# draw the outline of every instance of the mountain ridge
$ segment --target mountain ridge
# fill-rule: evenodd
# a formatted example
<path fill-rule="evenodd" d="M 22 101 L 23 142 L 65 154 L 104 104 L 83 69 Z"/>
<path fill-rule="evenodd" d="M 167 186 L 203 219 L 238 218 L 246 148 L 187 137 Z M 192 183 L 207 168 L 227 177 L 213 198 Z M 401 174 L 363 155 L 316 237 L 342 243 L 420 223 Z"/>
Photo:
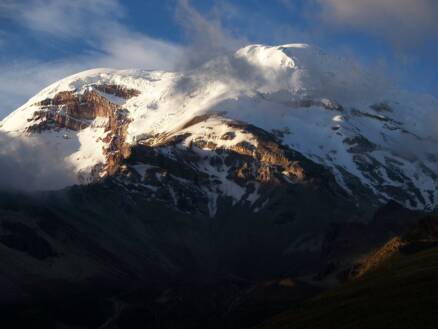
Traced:
<path fill-rule="evenodd" d="M 184 131 L 205 140 L 201 149 L 210 143 L 209 130 L 227 130 L 211 120 L 203 122 L 204 128 L 195 125 L 181 129 L 190 121 L 205 115 L 253 125 L 275 135 L 279 143 L 329 169 L 339 185 L 354 198 L 361 193 L 378 206 L 393 199 L 410 208 L 432 210 L 437 207 L 437 176 L 434 172 L 438 162 L 429 151 L 437 144 L 419 124 L 420 120 L 431 111 L 438 102 L 415 96 L 390 88 L 386 91 L 378 90 L 381 85 L 368 74 L 344 59 L 331 56 L 316 48 L 306 45 L 292 44 L 274 47 L 252 44 L 230 55 L 219 57 L 189 72 L 171 72 L 99 69 L 85 71 L 52 84 L 2 121 L 0 130 L 8 135 L 31 142 L 36 139 L 55 149 L 60 161 L 66 162 L 81 179 L 71 183 L 87 183 L 116 172 L 117 163 L 129 157 L 129 149 L 145 138 Z M 213 137 L 214 143 L 225 149 L 244 141 L 250 143 L 238 130 L 228 129 L 228 139 L 219 134 Z M 41 125 L 49 129 L 41 130 Z"/>

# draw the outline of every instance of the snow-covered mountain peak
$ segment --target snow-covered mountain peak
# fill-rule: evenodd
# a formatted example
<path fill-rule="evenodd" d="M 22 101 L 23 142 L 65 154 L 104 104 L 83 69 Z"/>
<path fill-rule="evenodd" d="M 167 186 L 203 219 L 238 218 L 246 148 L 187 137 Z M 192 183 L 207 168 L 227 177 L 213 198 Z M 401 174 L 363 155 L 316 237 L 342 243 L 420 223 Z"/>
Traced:
<path fill-rule="evenodd" d="M 187 135 L 213 143 L 221 149 L 241 147 L 231 140 L 221 140 L 222 136 L 239 136 L 234 141 L 253 143 L 254 136 L 242 133 L 239 125 L 224 125 L 223 119 L 247 123 L 275 136 L 283 145 L 302 154 L 308 159 L 328 168 L 346 192 L 353 194 L 358 183 L 377 197 L 378 203 L 393 199 L 413 208 L 434 208 L 438 203 L 438 160 L 434 154 L 437 142 L 432 136 L 427 118 L 435 116 L 438 102 L 432 98 L 423 97 L 400 91 L 369 74 L 348 60 L 327 54 L 315 47 L 302 44 L 276 46 L 250 45 L 229 55 L 216 58 L 198 68 L 183 72 L 99 69 L 85 71 L 56 82 L 43 90 L 2 121 L 1 131 L 20 138 L 37 138 L 48 144 L 87 181 L 112 174 L 125 157 L 129 157 L 130 149 L 143 140 L 156 137 L 168 141 L 168 137 L 183 134 L 186 141 L 192 141 Z M 187 124 L 204 117 L 205 122 L 201 125 Z M 211 115 L 222 119 L 211 120 Z"/>
<path fill-rule="evenodd" d="M 239 88 L 248 89 L 266 94 L 272 94 L 276 93 L 284 97 L 297 99 L 308 98 L 325 98 L 352 105 L 365 99 L 379 99 L 384 97 L 386 91 L 393 88 L 385 79 L 365 71 L 353 61 L 326 53 L 319 48 L 305 44 L 288 44 L 276 46 L 271 46 L 259 44 L 254 44 L 241 48 L 233 54 L 216 58 L 194 71 L 198 77 L 208 75 L 216 80 L 220 80 L 229 85 L 233 85 L 233 89 Z"/>
<path fill-rule="evenodd" d="M 260 45 L 251 45 L 241 49 L 236 52 L 235 57 L 244 59 L 253 65 L 258 66 L 262 68 L 268 68 L 273 70 L 290 69 L 295 68 L 295 63 L 292 57 L 287 55 L 284 51 L 285 47 L 272 47 Z"/>

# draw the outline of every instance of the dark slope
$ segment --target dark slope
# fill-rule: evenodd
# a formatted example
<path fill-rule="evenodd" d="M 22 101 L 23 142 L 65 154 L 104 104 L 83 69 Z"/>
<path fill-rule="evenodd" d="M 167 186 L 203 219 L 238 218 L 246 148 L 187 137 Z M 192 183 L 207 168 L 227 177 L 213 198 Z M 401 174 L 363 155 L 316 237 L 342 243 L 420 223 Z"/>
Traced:
<path fill-rule="evenodd" d="M 350 231 L 351 223 L 344 223 L 347 229 L 341 229 L 334 235 L 328 232 L 330 238 L 324 249 L 290 248 L 296 236 L 305 231 L 310 232 L 313 225 L 318 224 L 318 231 L 328 227 L 322 205 L 288 203 L 289 193 L 300 192 L 301 197 L 316 195 L 327 196 L 327 191 L 296 186 L 296 190 L 276 190 L 272 195 L 272 209 L 298 207 L 309 215 L 285 222 L 284 212 L 262 211 L 255 213 L 241 205 L 232 206 L 230 201 L 224 200 L 220 211 L 214 219 L 198 213 L 189 214 L 168 206 L 165 202 L 150 199 L 114 179 L 97 184 L 73 187 L 63 191 L 36 194 L 6 193 L 0 196 L 0 319 L 1 327 L 57 328 L 59 324 L 81 328 L 106 328 L 135 328 L 249 328 L 321 292 L 320 283 L 304 282 L 298 279 L 303 273 L 313 277 L 329 261 L 336 260 L 343 264 L 338 270 L 343 270 L 350 262 L 352 255 L 374 247 L 376 243 L 404 229 L 405 223 L 399 227 L 399 221 L 410 222 L 409 216 L 417 215 L 393 205 L 375 218 L 379 225 L 358 223 Z M 435 236 L 434 226 L 426 223 L 411 234 L 415 241 Z M 370 237 L 378 233 L 371 244 L 350 244 L 362 235 Z M 343 218 L 347 218 L 351 209 L 342 204 L 333 203 L 332 208 L 344 212 Z"/>
<path fill-rule="evenodd" d="M 370 262 L 374 266 L 368 266 L 366 273 L 360 273 L 359 277 L 343 285 L 286 312 L 265 323 L 260 328 L 268 329 L 333 328 L 341 329 L 354 328 L 396 328 L 401 329 L 436 328 L 438 323 L 438 248 L 436 248 L 438 239 L 438 218 L 425 217 L 412 230 L 400 238 L 389 241 L 383 248 L 372 254 L 365 262 Z"/>

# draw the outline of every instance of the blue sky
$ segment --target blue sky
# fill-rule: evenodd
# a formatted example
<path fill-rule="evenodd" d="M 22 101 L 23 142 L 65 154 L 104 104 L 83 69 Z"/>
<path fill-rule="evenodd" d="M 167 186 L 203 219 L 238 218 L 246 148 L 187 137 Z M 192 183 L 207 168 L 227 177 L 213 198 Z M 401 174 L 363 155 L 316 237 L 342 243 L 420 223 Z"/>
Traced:
<path fill-rule="evenodd" d="M 0 0 L 0 118 L 13 110 L 45 86 L 67 75 L 93 67 L 137 68 L 170 70 L 186 68 L 200 63 L 220 53 L 230 51 L 248 43 L 280 44 L 285 43 L 311 43 L 331 53 L 351 58 L 373 71 L 398 82 L 402 87 L 438 97 L 438 0 L 243 0 L 239 1 L 223 0 L 152 0 L 146 1 L 130 0 Z"/>

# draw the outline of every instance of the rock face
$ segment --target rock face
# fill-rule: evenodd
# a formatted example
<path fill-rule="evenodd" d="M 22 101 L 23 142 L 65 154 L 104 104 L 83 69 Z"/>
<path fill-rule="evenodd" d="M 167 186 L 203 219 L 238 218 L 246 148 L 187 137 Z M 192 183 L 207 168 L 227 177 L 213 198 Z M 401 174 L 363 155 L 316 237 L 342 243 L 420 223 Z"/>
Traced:
<path fill-rule="evenodd" d="M 307 159 L 300 154 L 282 146 L 275 136 L 253 126 L 227 119 L 216 115 L 207 117 L 196 118 L 176 132 L 161 134 L 137 140 L 136 146 L 131 149 L 131 153 L 122 166 L 118 178 L 120 182 L 143 189 L 145 194 L 160 198 L 166 196 L 179 210 L 200 212 L 214 217 L 221 205 L 228 200 L 234 205 L 244 205 L 254 212 L 258 212 L 268 205 L 272 196 L 282 190 L 315 188 L 319 186 L 346 200 L 347 196 L 327 170 Z M 289 220 L 294 220 L 291 209 Z"/>
<path fill-rule="evenodd" d="M 116 85 L 97 85 L 99 86 L 90 87 L 82 93 L 78 93 L 73 91 L 62 91 L 58 93 L 52 98 L 47 98 L 35 104 L 40 109 L 34 112 L 33 116 L 27 120 L 29 124 L 25 130 L 27 134 L 40 134 L 45 131 L 52 130 L 60 131 L 64 129 L 75 131 L 80 131 L 94 125 L 98 122 L 99 127 L 104 129 L 104 134 L 99 137 L 105 146 L 102 151 L 105 157 L 105 163 L 96 163 L 91 170 L 93 177 L 104 177 L 107 175 L 112 175 L 117 171 L 122 160 L 129 156 L 130 148 L 126 143 L 126 134 L 128 125 L 130 121 L 128 117 L 128 111 L 121 106 L 112 102 L 100 94 L 99 91 L 108 95 L 113 95 L 123 99 L 128 99 L 139 95 L 139 91 Z"/>
<path fill-rule="evenodd" d="M 90 126 L 93 120 L 97 118 L 102 118 L 107 119 L 108 124 L 105 128 L 111 129 L 111 126 L 116 127 L 117 123 L 115 118 L 117 117 L 119 108 L 104 97 L 93 91 L 87 91 L 79 95 L 70 91 L 57 93 L 53 99 L 46 99 L 36 104 L 41 110 L 34 113 L 34 117 L 28 120 L 30 123 L 37 122 L 30 125 L 27 129 L 27 133 L 37 133 L 48 129 L 55 128 L 59 129 L 64 128 L 76 131 L 81 130 Z"/>

